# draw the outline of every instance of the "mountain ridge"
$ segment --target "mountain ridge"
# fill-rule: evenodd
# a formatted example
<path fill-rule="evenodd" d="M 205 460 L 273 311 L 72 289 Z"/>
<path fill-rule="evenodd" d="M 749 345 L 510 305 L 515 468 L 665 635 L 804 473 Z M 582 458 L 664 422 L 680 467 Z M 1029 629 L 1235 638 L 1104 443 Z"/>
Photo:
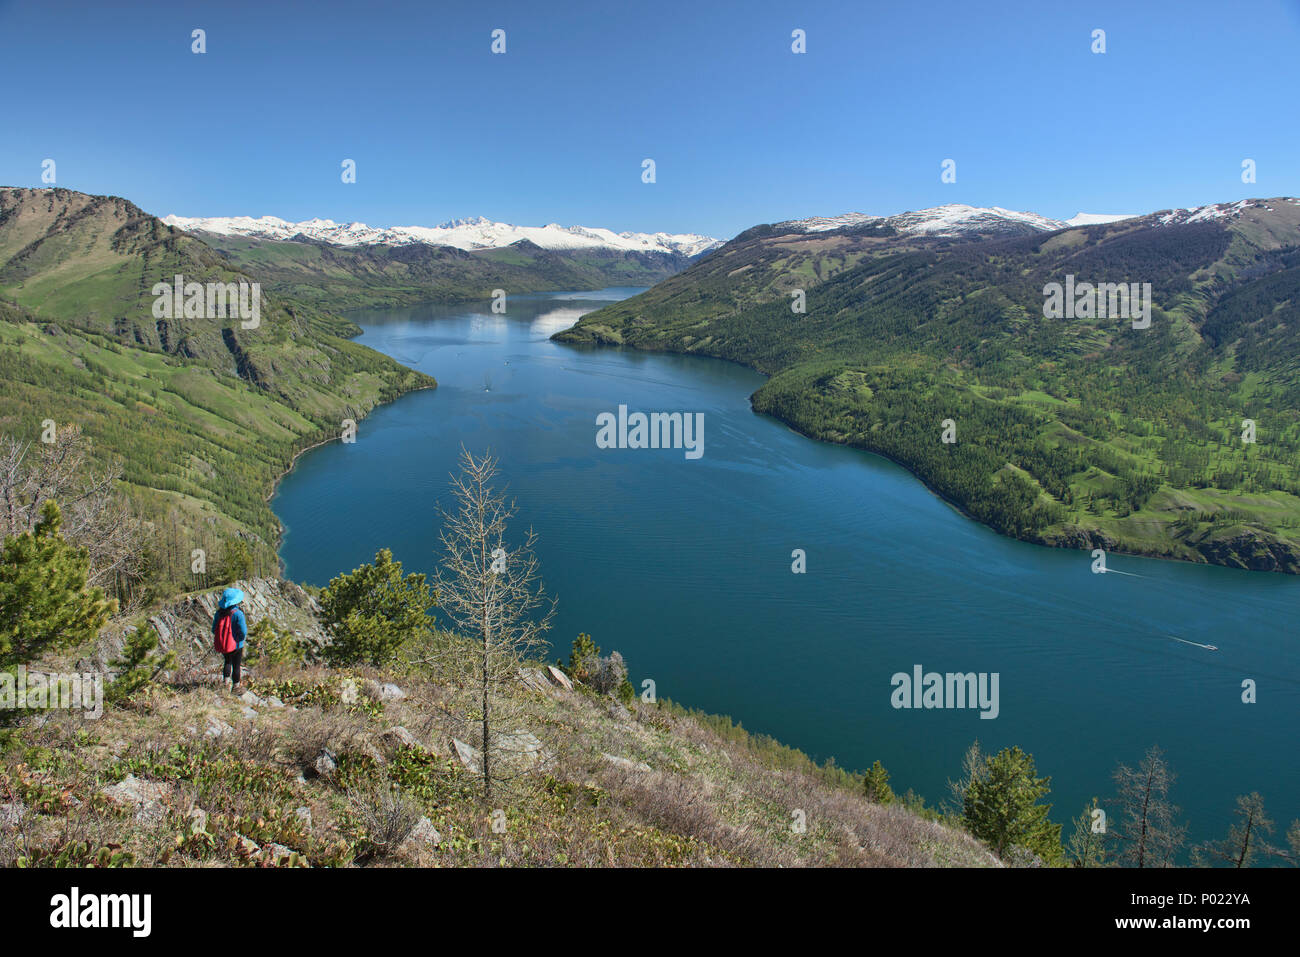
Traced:
<path fill-rule="evenodd" d="M 297 236 L 341 246 L 422 244 L 448 246 L 468 251 L 503 248 L 525 239 L 542 249 L 555 250 L 611 249 L 626 252 L 656 252 L 694 257 L 722 244 L 722 240 L 697 234 L 617 232 L 600 227 L 565 226 L 555 223 L 532 227 L 496 222 L 481 216 L 449 220 L 435 226 L 372 227 L 360 222 L 342 223 L 316 218 L 295 223 L 274 216 L 186 217 L 170 214 L 161 218 L 163 222 L 184 231 L 275 240 L 291 240 Z"/>

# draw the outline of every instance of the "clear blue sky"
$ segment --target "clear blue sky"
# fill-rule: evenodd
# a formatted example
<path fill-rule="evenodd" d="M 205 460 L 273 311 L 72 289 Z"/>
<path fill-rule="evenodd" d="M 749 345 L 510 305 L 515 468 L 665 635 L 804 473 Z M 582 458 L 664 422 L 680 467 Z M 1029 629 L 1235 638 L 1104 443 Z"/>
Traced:
<path fill-rule="evenodd" d="M 1087 212 L 1132 212 L 1300 192 L 1300 0 L 1079 3 L 818 2 L 619 0 L 604 2 L 383 2 L 71 3 L 0 0 L 0 86 L 6 93 L 0 136 L 0 185 L 40 185 L 40 161 L 55 158 L 60 187 L 125 196 L 154 214 L 319 217 L 381 225 L 429 224 L 473 214 L 531 226 L 554 221 L 641 231 L 692 231 L 727 237 L 755 223 L 852 210 L 886 214 L 952 202 L 1026 209 L 1057 217 Z M 507 54 L 490 54 L 490 31 L 507 30 Z M 1257 185 L 1239 179 L 1244 157 L 1258 161 Z M 207 54 L 190 53 L 193 28 L 207 30 Z M 345 157 L 358 163 L 357 184 L 339 182 Z M 657 184 L 641 183 L 641 160 L 657 161 Z M 790 33 L 806 29 L 808 53 L 792 54 Z M 940 183 L 940 163 L 957 161 L 957 183 Z M 1107 53 L 1089 52 L 1094 28 L 1106 30 Z"/>

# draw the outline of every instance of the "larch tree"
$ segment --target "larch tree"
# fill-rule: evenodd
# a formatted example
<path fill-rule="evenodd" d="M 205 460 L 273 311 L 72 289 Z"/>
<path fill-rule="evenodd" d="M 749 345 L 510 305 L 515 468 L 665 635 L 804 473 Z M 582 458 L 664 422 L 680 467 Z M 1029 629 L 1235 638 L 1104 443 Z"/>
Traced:
<path fill-rule="evenodd" d="M 510 780 L 503 753 L 519 751 L 512 747 L 514 732 L 502 733 L 519 712 L 511 697 L 503 694 L 506 684 L 517 681 L 524 662 L 541 650 L 555 607 L 545 593 L 534 548 L 537 536 L 530 529 L 519 547 L 507 548 L 507 526 L 518 510 L 492 485 L 497 475 L 497 460 L 489 455 L 477 458 L 462 448 L 460 475 L 451 478 L 455 508 L 442 511 L 443 526 L 440 536 L 445 555 L 435 583 L 439 607 L 451 621 L 459 640 L 452 640 L 441 654 L 449 671 L 462 687 L 473 690 L 469 718 L 477 727 L 484 801 L 491 801 L 494 784 Z"/>
<path fill-rule="evenodd" d="M 1117 824 L 1109 832 L 1118 845 L 1117 860 L 1121 865 L 1141 868 L 1172 866 L 1174 855 L 1184 842 L 1186 828 L 1177 821 L 1179 809 L 1170 802 L 1169 794 L 1174 778 L 1158 747 L 1152 747 L 1135 769 L 1121 764 L 1114 773 L 1117 790 Z"/>
<path fill-rule="evenodd" d="M 1194 852 L 1194 862 L 1238 868 L 1248 867 L 1257 855 L 1268 855 L 1276 852 L 1267 842 L 1267 838 L 1274 832 L 1274 823 L 1266 814 L 1262 797 L 1257 791 L 1237 797 L 1236 820 L 1225 839 L 1208 842 Z"/>

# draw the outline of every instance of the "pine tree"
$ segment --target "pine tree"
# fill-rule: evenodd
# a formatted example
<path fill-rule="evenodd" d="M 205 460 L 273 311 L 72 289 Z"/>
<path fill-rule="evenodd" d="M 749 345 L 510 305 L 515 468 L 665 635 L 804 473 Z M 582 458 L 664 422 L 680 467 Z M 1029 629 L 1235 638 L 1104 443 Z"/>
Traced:
<path fill-rule="evenodd" d="M 124 701 L 153 681 L 162 672 L 176 666 L 176 655 L 174 651 L 156 654 L 159 644 L 159 636 L 152 626 L 144 625 L 128 636 L 120 656 L 111 663 L 118 674 L 109 687 L 107 696 L 110 701 Z"/>
<path fill-rule="evenodd" d="M 888 783 L 890 776 L 879 760 L 875 760 L 872 766 L 864 775 L 864 793 L 873 803 L 888 804 L 894 802 L 895 796 Z"/>
<path fill-rule="evenodd" d="M 324 657 L 333 664 L 364 662 L 379 666 L 391 662 L 402 646 L 426 634 L 430 625 L 426 612 L 436 602 L 423 574 L 413 573 L 404 577 L 402 562 L 394 561 L 390 549 L 381 549 L 372 564 L 363 565 L 348 574 L 336 576 L 320 596 L 323 619 L 333 639 L 323 650 Z"/>
<path fill-rule="evenodd" d="M 60 532 L 62 517 L 58 504 L 48 499 L 42 507 L 41 518 L 33 530 L 7 538 L 0 553 L 0 667 L 27 662 L 44 652 L 78 645 L 93 638 L 117 607 L 115 602 L 105 600 L 100 589 L 86 589 L 89 560 L 87 551 L 67 543 Z"/>
<path fill-rule="evenodd" d="M 985 760 L 985 778 L 972 781 L 965 795 L 963 811 L 967 827 L 974 836 L 987 842 L 1001 858 L 1014 846 L 1031 851 L 1050 864 L 1061 857 L 1060 825 L 1054 824 L 1048 818 L 1051 806 L 1036 803 L 1050 791 L 1050 778 L 1037 778 L 1033 758 L 1018 747 L 1012 747 Z"/>

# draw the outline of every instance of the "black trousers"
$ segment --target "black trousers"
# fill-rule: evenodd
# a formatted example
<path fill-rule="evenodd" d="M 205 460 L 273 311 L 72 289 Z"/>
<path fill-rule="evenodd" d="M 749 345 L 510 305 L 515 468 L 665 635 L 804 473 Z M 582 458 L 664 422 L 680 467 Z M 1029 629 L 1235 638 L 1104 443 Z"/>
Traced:
<path fill-rule="evenodd" d="M 233 684 L 239 684 L 241 677 L 241 668 L 243 652 L 243 648 L 236 648 L 235 650 L 224 654 L 223 678 L 233 678 Z"/>

